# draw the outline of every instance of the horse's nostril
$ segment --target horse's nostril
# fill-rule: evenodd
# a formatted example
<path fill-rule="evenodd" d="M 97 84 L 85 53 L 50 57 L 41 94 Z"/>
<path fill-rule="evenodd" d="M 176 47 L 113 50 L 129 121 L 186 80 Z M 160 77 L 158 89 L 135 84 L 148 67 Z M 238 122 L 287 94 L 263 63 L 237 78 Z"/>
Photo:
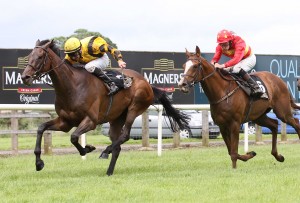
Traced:
<path fill-rule="evenodd" d="M 30 76 L 26 75 L 22 75 L 21 77 L 22 81 L 24 81 L 30 78 Z"/>

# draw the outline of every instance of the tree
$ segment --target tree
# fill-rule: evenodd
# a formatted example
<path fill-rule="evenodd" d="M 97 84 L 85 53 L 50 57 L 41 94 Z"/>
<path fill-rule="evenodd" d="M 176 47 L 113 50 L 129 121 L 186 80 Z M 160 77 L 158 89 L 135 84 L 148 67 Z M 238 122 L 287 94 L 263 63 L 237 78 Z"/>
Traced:
<path fill-rule="evenodd" d="M 86 37 L 93 36 L 99 36 L 103 38 L 106 42 L 115 48 L 117 48 L 117 45 L 110 40 L 109 38 L 104 36 L 98 32 L 93 32 L 89 31 L 86 29 L 78 29 L 74 31 L 74 33 L 69 36 L 65 37 L 66 36 L 61 36 L 52 38 L 58 46 L 62 49 L 63 49 L 65 41 L 69 38 L 71 37 L 75 37 L 79 39 L 82 39 Z"/>

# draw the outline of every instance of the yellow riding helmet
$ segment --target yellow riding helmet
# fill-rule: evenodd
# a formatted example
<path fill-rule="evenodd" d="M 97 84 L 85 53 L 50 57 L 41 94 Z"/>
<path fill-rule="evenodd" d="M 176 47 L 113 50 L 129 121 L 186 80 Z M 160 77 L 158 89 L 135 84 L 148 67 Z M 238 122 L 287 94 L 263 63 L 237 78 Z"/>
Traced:
<path fill-rule="evenodd" d="M 68 54 L 69 53 L 73 53 L 80 50 L 81 48 L 81 44 L 80 40 L 74 37 L 69 38 L 65 43 L 64 48 L 64 53 Z"/>

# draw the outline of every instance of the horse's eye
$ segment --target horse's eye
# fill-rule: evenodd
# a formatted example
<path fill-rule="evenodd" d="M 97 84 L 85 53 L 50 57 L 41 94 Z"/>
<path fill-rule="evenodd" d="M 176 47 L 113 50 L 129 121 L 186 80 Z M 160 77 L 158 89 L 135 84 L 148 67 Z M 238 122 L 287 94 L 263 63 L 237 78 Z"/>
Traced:
<path fill-rule="evenodd" d="M 194 63 L 193 68 L 198 68 L 200 64 L 195 64 Z"/>

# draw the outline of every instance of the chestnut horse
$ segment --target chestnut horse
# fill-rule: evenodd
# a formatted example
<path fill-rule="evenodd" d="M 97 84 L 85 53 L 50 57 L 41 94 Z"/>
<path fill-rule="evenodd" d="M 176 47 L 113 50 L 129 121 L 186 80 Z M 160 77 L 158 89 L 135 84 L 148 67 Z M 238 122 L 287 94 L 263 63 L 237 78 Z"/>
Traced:
<path fill-rule="evenodd" d="M 59 57 L 60 51 L 53 41 L 45 40 L 40 42 L 38 39 L 35 47 L 29 55 L 28 63 L 22 74 L 23 84 L 30 85 L 35 79 L 39 79 L 44 75 L 48 73 L 52 81 L 56 96 L 55 101 L 55 109 L 58 117 L 42 124 L 38 127 L 37 134 L 36 144 L 34 152 L 36 157 L 36 170 L 39 171 L 43 169 L 44 163 L 41 157 L 41 142 L 42 136 L 45 130 L 69 132 L 73 127 L 77 127 L 75 131 L 71 134 L 71 142 L 77 149 L 81 156 L 94 150 L 95 146 L 89 145 L 82 147 L 78 142 L 80 135 L 96 128 L 98 124 L 109 122 L 110 126 L 109 136 L 112 142 L 101 154 L 100 158 L 107 158 L 111 152 L 112 156 L 106 175 L 112 175 L 121 149 L 121 144 L 130 139 L 130 131 L 135 118 L 144 112 L 149 106 L 155 102 L 162 104 L 170 122 L 170 126 L 171 130 L 176 131 L 180 129 L 188 128 L 188 117 L 173 107 L 168 98 L 164 92 L 150 85 L 141 74 L 129 69 L 123 71 L 124 75 L 132 78 L 132 86 L 126 89 L 121 90 L 115 96 L 107 96 L 108 92 L 102 80 L 89 73 L 85 69 L 74 68 Z"/>
<path fill-rule="evenodd" d="M 238 154 L 239 136 L 240 125 L 245 122 L 252 121 L 258 125 L 268 127 L 272 133 L 272 148 L 271 153 L 277 161 L 284 162 L 284 157 L 277 152 L 277 132 L 278 124 L 277 120 L 265 116 L 272 108 L 273 111 L 280 120 L 292 126 L 296 131 L 300 139 L 300 129 L 299 120 L 293 117 L 292 109 L 300 109 L 294 102 L 285 82 L 275 75 L 269 72 L 258 72 L 252 73 L 263 81 L 266 87 L 269 99 L 254 99 L 249 97 L 237 84 L 230 76 L 225 76 L 201 55 L 199 47 L 197 45 L 195 54 L 191 53 L 186 50 L 187 61 L 184 65 L 184 75 L 178 85 L 181 91 L 185 93 L 189 93 L 189 87 L 196 83 L 200 83 L 209 101 L 211 110 L 211 115 L 214 121 L 220 128 L 221 133 L 226 145 L 232 161 L 232 167 L 236 168 L 237 160 L 247 161 L 255 156 L 255 152 L 249 152 L 244 155 Z"/>

